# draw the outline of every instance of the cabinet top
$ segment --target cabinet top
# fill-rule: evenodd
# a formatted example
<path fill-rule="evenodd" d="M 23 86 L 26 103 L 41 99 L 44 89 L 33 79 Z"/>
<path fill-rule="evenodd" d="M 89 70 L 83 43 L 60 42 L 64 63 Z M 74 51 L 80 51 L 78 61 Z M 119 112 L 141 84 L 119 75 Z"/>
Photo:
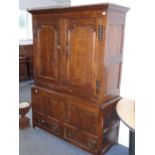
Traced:
<path fill-rule="evenodd" d="M 127 7 L 126 7 L 110 3 L 103 3 L 101 4 L 86 5 L 74 6 L 66 7 L 50 8 L 52 7 L 48 8 L 49 7 L 41 8 L 29 9 L 28 11 L 33 14 L 42 13 L 54 13 L 69 12 L 83 11 L 100 10 L 104 10 L 104 11 L 108 9 L 116 10 L 122 12 L 126 12 L 130 9 Z"/>

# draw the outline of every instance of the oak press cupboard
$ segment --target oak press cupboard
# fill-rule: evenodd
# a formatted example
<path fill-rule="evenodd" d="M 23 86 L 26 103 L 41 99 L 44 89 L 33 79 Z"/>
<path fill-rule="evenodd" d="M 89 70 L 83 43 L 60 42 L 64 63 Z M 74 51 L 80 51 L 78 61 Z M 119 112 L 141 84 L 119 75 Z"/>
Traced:
<path fill-rule="evenodd" d="M 99 155 L 103 154 L 111 145 L 118 142 L 119 119 L 116 114 L 116 104 L 119 99 L 120 101 L 120 81 L 122 61 L 122 55 L 123 41 L 125 22 L 125 15 L 129 8 L 111 4 L 97 4 L 99 5 L 79 6 L 60 8 L 28 10 L 32 15 L 33 22 L 34 66 L 34 85 L 32 88 L 32 103 L 33 127 L 39 127 L 94 154 Z"/>

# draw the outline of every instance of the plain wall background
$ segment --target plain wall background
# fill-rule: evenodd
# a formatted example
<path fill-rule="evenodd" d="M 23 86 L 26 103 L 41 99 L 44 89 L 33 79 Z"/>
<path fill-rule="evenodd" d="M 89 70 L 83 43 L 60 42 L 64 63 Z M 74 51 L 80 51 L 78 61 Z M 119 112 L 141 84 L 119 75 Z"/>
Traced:
<path fill-rule="evenodd" d="M 132 98 L 136 98 L 136 155 L 154 155 L 155 153 L 154 145 L 155 133 L 155 90 L 155 9 L 154 0 L 118 0 L 109 1 L 107 2 L 111 2 L 132 8 L 127 14 L 124 48 L 124 60 L 122 76 L 121 94 L 125 97 Z M 0 120 L 1 124 L 0 131 L 0 141 L 2 145 L 0 150 L 1 154 L 19 154 L 19 125 L 18 127 L 19 116 L 18 112 L 19 112 L 18 106 L 19 102 L 19 84 L 18 61 L 19 63 L 18 53 L 19 49 L 18 48 L 18 20 L 19 0 L 14 1 L 6 0 L 1 2 L 0 9 L 0 17 L 1 21 L 0 28 L 0 106 Z M 84 3 L 88 4 L 94 2 L 91 0 L 72 0 L 71 3 L 72 5 L 78 3 L 82 4 Z M 96 4 L 98 1 L 93 0 Z M 104 0 L 99 2 L 105 2 Z"/>
<path fill-rule="evenodd" d="M 56 7 L 61 6 L 69 6 L 70 4 L 70 0 L 19 0 L 19 8 L 22 9 L 29 9 L 37 7 L 47 7 L 52 6 L 50 7 L 58 6 Z"/>

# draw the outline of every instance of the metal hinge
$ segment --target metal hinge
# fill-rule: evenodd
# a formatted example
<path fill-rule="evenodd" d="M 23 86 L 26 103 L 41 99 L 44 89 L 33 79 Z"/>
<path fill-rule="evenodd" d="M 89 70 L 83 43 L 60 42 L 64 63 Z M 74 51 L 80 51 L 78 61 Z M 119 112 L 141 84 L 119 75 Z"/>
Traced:
<path fill-rule="evenodd" d="M 36 42 L 36 36 L 37 38 L 36 34 L 37 35 L 36 29 L 34 29 L 33 32 L 33 37 Z"/>
<path fill-rule="evenodd" d="M 96 94 L 99 95 L 100 93 L 100 80 L 97 80 L 96 83 Z"/>
<path fill-rule="evenodd" d="M 98 41 L 100 41 L 101 42 L 103 38 L 103 27 L 104 26 L 100 25 L 98 27 Z"/>

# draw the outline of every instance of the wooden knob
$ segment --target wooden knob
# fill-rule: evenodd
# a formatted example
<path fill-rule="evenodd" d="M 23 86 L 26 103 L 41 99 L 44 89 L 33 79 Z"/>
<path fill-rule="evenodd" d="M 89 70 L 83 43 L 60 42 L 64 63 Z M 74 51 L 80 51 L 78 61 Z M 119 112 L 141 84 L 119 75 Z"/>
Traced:
<path fill-rule="evenodd" d="M 71 93 L 73 91 L 70 89 L 67 91 Z"/>
<path fill-rule="evenodd" d="M 106 15 L 106 14 L 105 10 L 103 13 L 102 11 L 102 15 Z"/>

